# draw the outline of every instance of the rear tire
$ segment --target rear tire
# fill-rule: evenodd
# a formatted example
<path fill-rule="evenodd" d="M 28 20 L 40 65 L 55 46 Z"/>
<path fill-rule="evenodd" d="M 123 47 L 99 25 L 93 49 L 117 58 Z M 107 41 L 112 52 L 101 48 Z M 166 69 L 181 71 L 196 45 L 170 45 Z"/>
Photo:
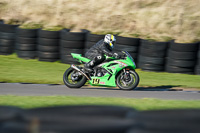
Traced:
<path fill-rule="evenodd" d="M 134 70 L 130 70 L 129 72 L 131 76 L 134 76 L 131 78 L 135 78 L 133 79 L 132 80 L 129 85 L 130 86 L 123 85 L 125 84 L 120 82 L 124 82 L 123 81 L 127 83 L 127 82 L 122 79 L 124 74 L 124 73 L 122 70 L 121 72 L 116 78 L 116 83 L 119 88 L 123 90 L 131 90 L 136 88 L 139 83 L 139 76 Z"/>
<path fill-rule="evenodd" d="M 66 86 L 70 88 L 79 88 L 83 86 L 86 82 L 87 80 L 85 76 L 78 77 L 80 78 L 76 83 L 72 81 L 73 80 L 68 78 L 71 78 L 71 74 L 74 72 L 78 72 L 77 71 L 70 67 L 71 68 L 68 68 L 65 72 L 63 76 L 63 81 Z"/>

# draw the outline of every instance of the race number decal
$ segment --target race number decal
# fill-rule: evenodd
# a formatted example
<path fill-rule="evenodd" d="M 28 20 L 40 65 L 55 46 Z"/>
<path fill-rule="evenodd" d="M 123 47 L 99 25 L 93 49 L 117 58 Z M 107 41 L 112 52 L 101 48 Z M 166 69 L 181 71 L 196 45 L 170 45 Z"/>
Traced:
<path fill-rule="evenodd" d="M 99 84 L 100 80 L 101 79 L 96 79 L 94 78 L 92 83 L 95 84 Z"/>

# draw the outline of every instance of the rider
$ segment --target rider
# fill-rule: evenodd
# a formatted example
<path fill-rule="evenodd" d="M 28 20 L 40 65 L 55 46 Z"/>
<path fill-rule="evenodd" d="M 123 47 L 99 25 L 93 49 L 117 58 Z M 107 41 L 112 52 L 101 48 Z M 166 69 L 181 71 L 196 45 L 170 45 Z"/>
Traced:
<path fill-rule="evenodd" d="M 119 58 L 119 54 L 115 53 L 112 53 L 113 47 L 116 41 L 116 39 L 114 35 L 108 34 L 104 36 L 106 37 L 105 38 L 99 41 L 94 45 L 85 53 L 85 57 L 91 59 L 91 61 L 90 61 L 84 65 L 84 69 L 89 72 L 93 71 L 92 68 L 101 63 L 105 60 L 105 58 L 104 54 L 111 57 L 118 58 Z"/>

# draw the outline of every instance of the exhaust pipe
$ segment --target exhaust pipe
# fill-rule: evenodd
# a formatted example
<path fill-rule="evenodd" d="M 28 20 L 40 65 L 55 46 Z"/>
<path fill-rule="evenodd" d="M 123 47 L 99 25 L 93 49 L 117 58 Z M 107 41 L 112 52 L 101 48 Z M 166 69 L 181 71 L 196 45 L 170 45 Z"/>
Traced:
<path fill-rule="evenodd" d="M 88 74 L 86 74 L 73 64 L 72 63 L 71 67 L 81 73 L 89 80 L 91 80 L 91 78 L 86 75 Z"/>

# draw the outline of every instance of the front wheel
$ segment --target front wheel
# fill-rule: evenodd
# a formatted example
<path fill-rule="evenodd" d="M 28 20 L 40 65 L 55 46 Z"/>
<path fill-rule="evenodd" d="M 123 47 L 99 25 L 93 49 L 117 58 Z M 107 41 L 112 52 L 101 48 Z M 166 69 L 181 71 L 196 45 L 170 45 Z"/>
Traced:
<path fill-rule="evenodd" d="M 66 86 L 70 88 L 79 88 L 83 86 L 86 82 L 87 80 L 85 76 L 81 75 L 81 73 L 77 71 L 70 67 L 71 68 L 68 68 L 65 72 L 63 76 L 63 81 Z"/>
<path fill-rule="evenodd" d="M 128 71 L 124 71 L 126 72 L 122 71 L 116 78 L 116 83 L 119 88 L 123 90 L 131 90 L 136 88 L 139 83 L 139 76 L 134 70 L 130 70 Z"/>

